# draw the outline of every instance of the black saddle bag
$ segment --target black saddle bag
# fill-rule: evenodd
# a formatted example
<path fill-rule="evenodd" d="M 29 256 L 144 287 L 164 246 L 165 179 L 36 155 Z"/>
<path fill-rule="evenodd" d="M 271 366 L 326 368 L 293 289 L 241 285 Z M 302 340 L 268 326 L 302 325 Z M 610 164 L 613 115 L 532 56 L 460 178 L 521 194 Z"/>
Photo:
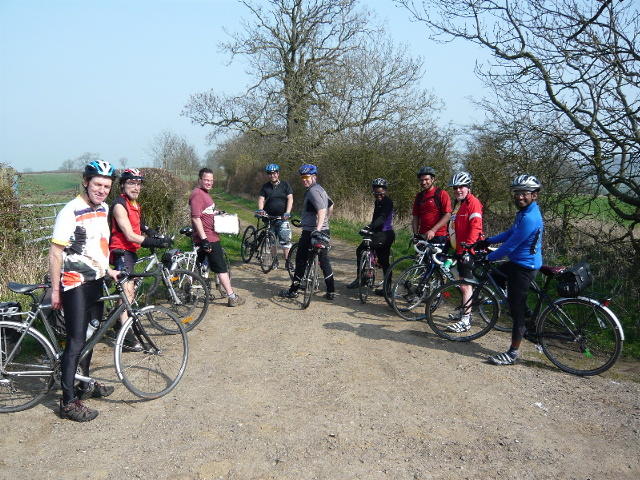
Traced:
<path fill-rule="evenodd" d="M 587 288 L 592 285 L 593 279 L 590 266 L 588 263 L 580 263 L 575 266 L 562 271 L 557 277 L 558 282 L 557 289 L 558 294 L 563 297 L 577 297 Z"/>

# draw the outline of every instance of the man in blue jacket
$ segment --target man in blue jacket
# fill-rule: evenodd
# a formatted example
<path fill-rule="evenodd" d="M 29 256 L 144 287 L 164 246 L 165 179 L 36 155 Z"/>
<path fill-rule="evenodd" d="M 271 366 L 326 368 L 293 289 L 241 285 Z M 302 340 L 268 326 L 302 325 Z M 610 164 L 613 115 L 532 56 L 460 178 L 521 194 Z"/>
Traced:
<path fill-rule="evenodd" d="M 507 296 L 510 312 L 513 320 L 512 339 L 511 346 L 509 350 L 489 358 L 490 362 L 497 365 L 511 365 L 515 363 L 525 329 L 526 302 L 528 289 L 542 264 L 542 245 L 543 223 L 542 216 L 536 200 L 541 187 L 540 183 L 534 176 L 526 175 L 520 175 L 515 178 L 510 188 L 514 196 L 514 201 L 519 210 L 514 223 L 510 229 L 497 235 L 475 243 L 478 248 L 483 249 L 493 243 L 502 243 L 501 247 L 487 255 L 487 260 L 496 261 L 506 256 L 510 260 L 499 266 L 499 270 L 506 275 Z M 499 284 L 501 279 L 496 278 Z"/>

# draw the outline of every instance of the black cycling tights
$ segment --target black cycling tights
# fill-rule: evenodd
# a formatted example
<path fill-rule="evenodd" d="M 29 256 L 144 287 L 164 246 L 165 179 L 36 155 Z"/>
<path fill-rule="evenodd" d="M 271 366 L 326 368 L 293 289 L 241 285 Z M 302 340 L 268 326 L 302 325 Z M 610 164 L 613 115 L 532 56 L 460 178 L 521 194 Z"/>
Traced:
<path fill-rule="evenodd" d="M 299 289 L 300 283 L 305 271 L 309 254 L 309 248 L 311 244 L 311 232 L 303 230 L 298 243 L 298 250 L 296 256 L 296 265 L 294 277 L 290 290 L 295 292 Z M 328 249 L 322 249 L 319 253 L 319 263 L 324 276 L 326 288 L 329 293 L 335 292 L 335 284 L 331 265 L 328 254 Z M 329 236 L 330 234 L 329 230 L 323 230 L 322 234 Z"/>
<path fill-rule="evenodd" d="M 507 296 L 509 307 L 513 321 L 512 338 L 512 342 L 522 341 L 525 329 L 525 315 L 527 307 L 527 298 L 529 286 L 537 274 L 537 270 L 528 269 L 509 261 L 498 266 L 498 270 L 506 275 Z M 495 277 L 496 281 L 501 287 L 505 288 L 505 278 L 500 278 L 496 275 Z"/>
<path fill-rule="evenodd" d="M 74 382 L 80 355 L 86 342 L 86 334 L 89 322 L 93 318 L 101 320 L 103 311 L 103 302 L 99 302 L 103 292 L 103 279 L 86 282 L 70 290 L 62 292 L 61 296 L 64 312 L 65 323 L 67 336 L 66 343 L 61 360 L 61 384 L 63 395 L 63 403 L 66 404 L 75 399 Z M 82 374 L 88 377 L 92 351 L 80 363 Z"/>

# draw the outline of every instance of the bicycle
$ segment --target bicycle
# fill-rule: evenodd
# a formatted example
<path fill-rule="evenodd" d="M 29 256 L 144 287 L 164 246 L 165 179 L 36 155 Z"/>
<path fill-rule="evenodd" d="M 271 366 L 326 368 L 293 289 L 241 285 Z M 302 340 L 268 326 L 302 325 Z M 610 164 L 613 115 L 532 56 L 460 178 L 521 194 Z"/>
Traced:
<path fill-rule="evenodd" d="M 391 301 L 391 306 L 400 317 L 409 321 L 417 321 L 422 320 L 426 317 L 420 307 L 427 299 L 432 291 L 439 286 L 454 278 L 450 271 L 444 267 L 441 258 L 451 258 L 450 256 L 443 254 L 441 248 L 424 240 L 420 240 L 413 245 L 416 254 L 412 258 L 414 264 L 402 272 L 390 286 L 388 294 Z"/>
<path fill-rule="evenodd" d="M 210 275 L 211 271 L 206 255 L 201 263 L 198 260 L 198 247 L 193 243 L 193 250 L 186 252 L 173 252 L 170 261 L 173 268 L 177 268 L 189 270 L 201 276 L 205 281 L 209 289 L 210 298 L 213 298 L 213 290 Z M 223 299 L 227 296 L 226 292 L 220 282 L 218 273 L 214 273 L 213 283 Z M 229 275 L 231 278 L 231 264 L 226 250 L 222 248 L 223 258 Z M 183 227 L 179 232 L 192 240 L 193 231 L 193 227 Z"/>
<path fill-rule="evenodd" d="M 393 308 L 393 299 L 391 295 L 392 288 L 395 282 L 401 274 L 411 267 L 421 265 L 423 262 L 425 257 L 426 251 L 421 251 L 415 250 L 416 243 L 413 239 L 409 241 L 409 250 L 413 251 L 412 254 L 402 256 L 396 260 L 392 260 L 388 269 L 384 276 L 382 284 L 384 297 L 389 307 Z"/>
<path fill-rule="evenodd" d="M 114 346 L 114 363 L 117 376 L 134 395 L 144 399 L 155 399 L 167 394 L 176 387 L 185 372 L 189 353 L 187 334 L 178 317 L 170 310 L 157 306 L 148 306 L 138 309 L 131 305 L 123 288 L 123 283 L 129 279 L 149 277 L 154 273 L 124 273 L 115 284 L 116 294 L 103 297 L 101 301 L 120 301 L 87 341 L 80 355 L 80 362 L 115 324 L 120 322 L 120 315 L 126 311 L 128 319 L 117 335 Z M 52 305 L 43 302 L 50 284 L 45 282 L 31 285 L 10 282 L 7 287 L 13 292 L 23 294 L 32 299 L 30 311 L 5 311 L 0 322 L 0 413 L 15 412 L 31 408 L 43 398 L 60 378 L 62 348 L 60 344 L 60 333 L 51 323 Z M 143 347 L 138 353 L 122 350 L 127 333 L 133 334 Z M 95 380 L 77 373 L 76 380 L 93 384 Z"/>
<path fill-rule="evenodd" d="M 375 268 L 376 262 L 375 257 L 375 253 L 371 246 L 373 232 L 368 229 L 364 228 L 359 231 L 359 233 L 363 238 L 364 249 L 360 253 L 358 260 L 358 270 L 359 274 L 358 279 L 358 291 L 360 302 L 364 304 L 367 302 L 369 291 L 375 289 Z"/>
<path fill-rule="evenodd" d="M 537 349 L 545 354 L 554 365 L 566 372 L 582 376 L 596 375 L 608 370 L 617 360 L 621 352 L 624 340 L 624 332 L 616 315 L 608 308 L 611 298 L 605 298 L 602 302 L 589 296 L 563 297 L 554 299 L 549 292 L 551 283 L 567 268 L 561 267 L 542 266 L 540 272 L 546 278 L 541 288 L 534 280 L 528 288 L 535 298 L 535 307 L 527 320 L 525 338 L 535 344 Z M 492 329 L 500 316 L 509 316 L 506 292 L 498 286 L 494 276 L 505 276 L 480 253 L 474 266 L 478 278 L 458 280 L 445 284 L 433 291 L 427 302 L 426 313 L 427 322 L 436 334 L 449 340 L 458 341 L 469 341 L 480 337 Z M 448 330 L 447 326 L 460 318 L 461 314 L 470 312 L 472 316 L 471 328 L 467 331 L 458 333 Z M 463 304 L 461 286 L 469 286 L 472 290 L 469 300 Z M 482 321 L 473 321 L 473 314 L 480 314 Z"/>
<path fill-rule="evenodd" d="M 255 214 L 254 216 L 258 219 L 258 229 L 251 224 L 246 228 L 243 234 L 240 251 L 242 259 L 246 264 L 250 261 L 254 254 L 256 254 L 262 271 L 266 274 L 276 267 L 277 263 L 277 240 L 275 235 L 270 229 L 272 221 L 283 220 L 283 217 L 277 216 Z M 262 219 L 263 225 L 259 226 Z"/>
<path fill-rule="evenodd" d="M 302 281 L 300 286 L 304 291 L 302 304 L 302 308 L 305 309 L 310 305 L 311 299 L 316 290 L 319 286 L 318 268 L 319 260 L 319 255 L 321 251 L 330 249 L 330 238 L 326 235 L 319 233 L 311 236 L 311 243 L 309 247 L 309 254 Z"/>
<path fill-rule="evenodd" d="M 178 315 L 187 331 L 191 331 L 202 321 L 208 310 L 210 297 L 207 282 L 197 273 L 189 269 L 179 268 L 179 250 L 173 249 L 168 251 L 159 259 L 155 248 L 150 248 L 150 255 L 137 259 L 136 266 L 145 264 L 143 272 L 153 274 L 134 279 L 134 305 L 160 305 L 170 309 Z M 113 250 L 114 257 L 125 254 L 123 250 Z"/>

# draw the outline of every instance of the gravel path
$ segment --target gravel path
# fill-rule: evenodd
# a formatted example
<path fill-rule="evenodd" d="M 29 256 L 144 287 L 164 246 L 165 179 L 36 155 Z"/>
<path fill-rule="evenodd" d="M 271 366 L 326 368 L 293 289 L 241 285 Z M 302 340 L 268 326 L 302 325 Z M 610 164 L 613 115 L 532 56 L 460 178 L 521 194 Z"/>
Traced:
<path fill-rule="evenodd" d="M 542 479 L 640 479 L 640 373 L 638 365 L 620 363 L 604 376 L 582 379 L 557 370 L 527 342 L 524 346 L 524 362 L 512 367 L 495 367 L 485 362 L 486 356 L 506 347 L 508 335 L 494 331 L 474 343 L 458 344 L 438 339 L 425 323 L 401 321 L 379 297 L 364 306 L 343 286 L 354 274 L 354 248 L 339 244 L 332 250 L 339 290 L 333 303 L 318 295 L 307 310 L 301 310 L 298 301 L 275 298 L 276 291 L 288 285 L 288 277 L 281 269 L 264 276 L 255 262 L 235 267 L 232 281 L 239 292 L 247 297 L 247 305 L 232 309 L 217 298 L 206 319 L 190 335 L 190 357 L 187 373 L 176 389 L 164 398 L 148 402 L 137 401 L 115 378 L 111 345 L 101 344 L 94 355 L 96 376 L 117 386 L 110 398 L 90 401 L 101 416 L 85 425 L 62 420 L 56 415 L 59 392 L 51 393 L 42 404 L 26 412 L 2 415 L 0 426 L 0 479 L 121 479 L 131 478 L 261 480 L 336 479 Z"/>

